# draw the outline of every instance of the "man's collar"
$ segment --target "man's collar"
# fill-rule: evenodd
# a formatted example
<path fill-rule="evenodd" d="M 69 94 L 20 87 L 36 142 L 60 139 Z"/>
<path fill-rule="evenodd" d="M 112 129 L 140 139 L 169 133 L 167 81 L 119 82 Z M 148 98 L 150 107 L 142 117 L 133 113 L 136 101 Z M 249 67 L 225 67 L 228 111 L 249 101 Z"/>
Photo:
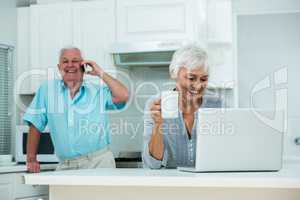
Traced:
<path fill-rule="evenodd" d="M 66 89 L 67 87 L 68 89 L 68 87 L 64 81 L 65 80 L 61 79 L 59 85 L 60 83 L 60 88 L 62 91 Z M 83 80 L 81 84 L 80 88 L 86 88 L 87 86 L 87 85 L 86 81 Z"/>

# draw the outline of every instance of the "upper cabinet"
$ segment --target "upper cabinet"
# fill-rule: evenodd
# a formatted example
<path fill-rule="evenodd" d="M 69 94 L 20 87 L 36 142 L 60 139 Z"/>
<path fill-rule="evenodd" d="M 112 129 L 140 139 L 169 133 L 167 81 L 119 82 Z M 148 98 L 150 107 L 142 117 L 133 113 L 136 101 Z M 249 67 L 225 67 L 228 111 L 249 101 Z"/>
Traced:
<path fill-rule="evenodd" d="M 109 47 L 115 40 L 115 10 L 114 12 L 115 5 L 114 1 L 108 0 L 99 0 L 94 2 L 79 2 L 73 3 L 73 44 L 78 47 L 82 50 L 87 59 L 96 61 L 98 64 L 104 68 L 114 65 L 108 51 Z"/>
<path fill-rule="evenodd" d="M 72 45 L 72 12 L 70 4 L 52 4 L 50 5 L 35 5 L 30 7 L 30 68 L 31 72 L 30 79 L 31 82 L 30 87 L 30 93 L 34 93 L 38 88 L 43 80 L 51 79 L 54 76 L 56 67 L 59 61 L 58 55 L 61 48 L 67 45 Z"/>
<path fill-rule="evenodd" d="M 58 53 L 61 48 L 67 45 L 71 45 L 73 36 L 72 33 L 72 12 L 70 4 L 53 4 L 42 6 L 38 5 L 30 7 L 30 43 L 31 65 L 34 68 L 41 68 L 53 67 L 57 66 L 58 60 Z"/>
<path fill-rule="evenodd" d="M 58 72 L 57 68 L 59 53 L 60 49 L 67 46 L 75 46 L 81 49 L 85 59 L 96 61 L 99 65 L 105 69 L 111 68 L 112 63 L 107 49 L 111 43 L 115 41 L 115 28 L 114 1 L 107 0 L 99 1 L 89 2 L 84 2 L 62 3 L 42 5 L 35 5 L 30 7 L 30 69 L 33 70 L 31 78 L 30 93 L 34 93 L 37 89 L 42 81 L 48 79 L 52 79 Z M 93 78 L 87 75 L 85 78 L 92 80 Z M 94 80 L 99 82 L 98 78 L 94 78 Z"/>
<path fill-rule="evenodd" d="M 23 7 L 22 8 L 18 8 L 17 13 L 17 32 L 18 30 L 17 39 L 17 46 L 16 51 L 17 49 L 16 64 L 17 62 L 16 78 L 15 87 L 19 87 L 17 88 L 19 94 L 27 94 L 31 92 L 30 87 L 30 79 L 26 77 L 26 72 L 28 72 L 30 68 L 30 61 L 29 46 L 30 30 L 29 32 L 30 19 L 29 21 L 30 15 L 29 8 Z"/>
<path fill-rule="evenodd" d="M 135 44 L 143 42 L 156 41 L 162 41 L 162 45 L 168 45 L 175 41 L 179 41 L 196 42 L 203 46 L 208 51 L 210 62 L 210 81 L 209 86 L 213 88 L 233 88 L 235 75 L 234 71 L 232 45 L 232 9 L 231 0 L 116 0 L 116 18 L 117 36 L 116 41 L 120 43 L 128 43 Z"/>
<path fill-rule="evenodd" d="M 73 21 L 73 43 L 76 47 L 80 48 L 85 59 L 94 61 L 110 75 L 115 76 L 115 69 L 113 66 L 113 62 L 108 50 L 111 44 L 115 42 L 115 5 L 114 1 L 108 0 L 100 0 L 92 2 L 74 2 L 72 7 L 73 15 L 72 19 Z M 87 75 L 85 75 L 84 78 L 95 83 L 100 83 L 98 77 Z M 103 83 L 101 80 L 101 84 Z"/>
<path fill-rule="evenodd" d="M 197 40 L 197 24 L 200 19 L 197 15 L 197 10 L 195 5 L 198 1 L 193 0 L 124 0 L 117 0 L 117 10 L 116 14 L 117 18 L 117 42 L 147 41 L 168 40 Z"/>
<path fill-rule="evenodd" d="M 212 44 L 230 44 L 232 41 L 232 4 L 231 0 L 207 0 L 207 43 Z"/>
<path fill-rule="evenodd" d="M 206 40 L 205 45 L 208 52 L 210 63 L 210 81 L 211 87 L 216 88 L 228 88 L 232 89 L 236 87 L 235 74 L 235 69 L 233 59 L 233 49 L 232 40 L 233 36 L 232 25 L 232 0 L 206 0 L 206 21 L 205 19 L 206 29 Z"/>
<path fill-rule="evenodd" d="M 211 80 L 219 85 L 220 82 L 231 81 L 233 77 L 232 51 L 231 47 L 232 37 L 231 0 L 99 0 L 95 1 L 85 1 L 37 5 L 33 5 L 25 9 L 19 9 L 18 16 L 18 73 L 31 70 L 31 75 L 30 79 L 19 93 L 34 93 L 42 81 L 54 77 L 49 72 L 48 68 L 57 69 L 59 49 L 69 45 L 77 46 L 82 50 L 84 58 L 95 61 L 108 72 L 114 75 L 115 71 L 110 53 L 111 43 L 133 43 L 159 41 L 164 45 L 171 45 L 177 41 L 187 41 L 198 42 L 208 49 L 210 56 L 213 60 Z"/>
<path fill-rule="evenodd" d="M 70 4 L 53 4 L 49 5 L 42 6 L 38 5 L 30 6 L 30 74 L 30 93 L 34 93 L 40 85 L 44 80 L 51 79 L 56 75 L 57 69 L 59 50 L 64 46 L 72 44 L 72 31 L 71 14 L 72 14 Z"/>
<path fill-rule="evenodd" d="M 232 13 L 231 0 L 116 0 L 117 8 L 116 14 L 117 18 L 117 42 L 124 42 L 145 41 L 178 40 L 197 41 L 205 45 L 209 43 L 231 43 L 232 39 Z"/>

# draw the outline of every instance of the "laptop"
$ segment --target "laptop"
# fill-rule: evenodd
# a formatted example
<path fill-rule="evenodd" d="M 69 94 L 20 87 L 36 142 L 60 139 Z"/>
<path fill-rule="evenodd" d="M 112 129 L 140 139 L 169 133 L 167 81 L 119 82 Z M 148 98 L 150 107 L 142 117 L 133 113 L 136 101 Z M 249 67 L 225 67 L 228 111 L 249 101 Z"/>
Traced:
<path fill-rule="evenodd" d="M 178 170 L 193 172 L 232 172 L 255 171 L 279 171 L 282 167 L 283 142 L 284 122 L 284 111 L 265 110 L 245 109 L 238 108 L 236 109 L 220 108 L 218 109 L 199 109 L 198 113 L 197 130 L 196 160 L 195 167 L 178 167 Z"/>

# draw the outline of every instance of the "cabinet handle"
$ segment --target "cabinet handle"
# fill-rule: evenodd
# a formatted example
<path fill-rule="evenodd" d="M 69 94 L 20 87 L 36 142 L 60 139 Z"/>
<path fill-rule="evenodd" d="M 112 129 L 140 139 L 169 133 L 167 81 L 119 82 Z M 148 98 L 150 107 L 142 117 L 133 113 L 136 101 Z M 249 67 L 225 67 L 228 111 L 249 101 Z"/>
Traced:
<path fill-rule="evenodd" d="M 300 137 L 296 137 L 298 138 L 295 138 L 294 142 L 296 145 L 300 145 Z"/>
<path fill-rule="evenodd" d="M 162 42 L 157 45 L 160 47 L 177 47 L 181 45 L 181 43 L 179 42 Z"/>

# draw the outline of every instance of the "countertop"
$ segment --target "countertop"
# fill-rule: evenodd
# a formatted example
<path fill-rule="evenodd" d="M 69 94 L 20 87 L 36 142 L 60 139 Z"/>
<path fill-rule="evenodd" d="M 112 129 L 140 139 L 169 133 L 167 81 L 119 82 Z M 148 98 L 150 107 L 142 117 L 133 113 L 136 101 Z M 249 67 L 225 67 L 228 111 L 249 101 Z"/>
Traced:
<path fill-rule="evenodd" d="M 7 173 L 11 173 L 26 172 L 27 170 L 27 168 L 25 164 L 18 164 L 16 165 L 10 165 L 4 166 L 0 166 L 0 174 Z M 55 170 L 55 169 L 57 166 L 57 164 L 41 164 L 40 167 L 42 171 L 44 171 Z"/>
<path fill-rule="evenodd" d="M 44 172 L 37 174 L 28 174 L 24 175 L 26 184 L 41 185 L 73 185 L 106 186 L 149 186 L 172 187 L 226 187 L 243 188 L 247 187 L 254 188 L 295 188 L 300 189 L 300 163 L 290 163 L 284 165 L 283 169 L 277 172 L 240 172 L 222 173 L 218 172 L 210 173 L 200 173 L 182 172 L 175 169 L 163 169 L 159 170 L 143 169 L 102 169 L 80 170 L 61 171 L 49 172 Z"/>

